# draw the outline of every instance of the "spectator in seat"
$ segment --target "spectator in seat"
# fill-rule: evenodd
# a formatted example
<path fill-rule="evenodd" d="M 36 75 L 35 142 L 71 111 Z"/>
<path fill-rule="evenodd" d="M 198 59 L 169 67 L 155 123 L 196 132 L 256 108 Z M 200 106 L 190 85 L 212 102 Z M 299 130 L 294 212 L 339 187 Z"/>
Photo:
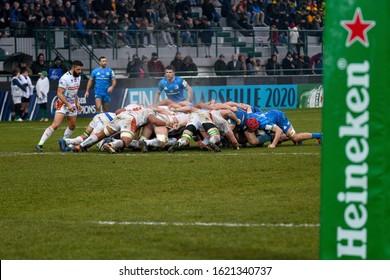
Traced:
<path fill-rule="evenodd" d="M 60 69 L 61 71 L 62 72 L 56 74 L 60 76 L 60 77 L 66 73 L 69 69 L 63 62 L 61 58 L 58 56 L 56 56 L 53 62 L 50 66 L 49 68 L 49 72 L 53 69 Z"/>
<path fill-rule="evenodd" d="M 154 77 L 161 77 L 164 75 L 164 71 L 165 69 L 163 64 L 158 58 L 158 54 L 154 52 L 153 52 L 150 60 L 147 64 L 149 75 L 149 76 Z"/>
<path fill-rule="evenodd" d="M 133 54 L 132 59 L 129 63 L 128 63 L 126 72 L 127 72 L 129 78 L 144 78 L 144 74 L 142 67 L 142 62 L 138 56 L 137 54 Z"/>
<path fill-rule="evenodd" d="M 228 74 L 226 74 L 227 66 L 225 61 L 225 57 L 224 54 L 220 54 L 218 59 L 214 64 L 214 70 L 216 75 L 219 76 L 223 76 Z"/>
<path fill-rule="evenodd" d="M 202 15 L 207 17 L 208 18 L 210 22 L 214 22 L 216 26 L 220 26 L 221 15 L 217 12 L 213 2 L 213 0 L 205 0 L 202 5 Z"/>
<path fill-rule="evenodd" d="M 181 74 L 180 71 L 181 67 L 183 63 L 182 55 L 181 52 L 176 52 L 174 59 L 170 62 L 170 65 L 174 66 L 175 69 L 177 69 L 176 72 L 177 75 Z"/>
<path fill-rule="evenodd" d="M 38 54 L 37 60 L 32 63 L 30 68 L 31 68 L 33 76 L 34 75 L 38 75 L 38 73 L 43 73 L 41 72 L 45 71 L 47 72 L 49 67 L 49 63 L 45 60 L 45 57 L 43 53 L 39 53 L 41 54 Z"/>
<path fill-rule="evenodd" d="M 198 70 L 197 66 L 193 61 L 192 57 L 188 55 L 183 59 L 183 63 L 180 70 L 183 76 L 197 76 L 198 74 Z"/>
<path fill-rule="evenodd" d="M 232 60 L 227 63 L 227 69 L 226 73 L 229 75 L 242 75 L 244 70 L 242 63 L 238 59 L 238 55 L 236 54 L 232 54 L 231 59 Z"/>
<path fill-rule="evenodd" d="M 291 52 L 287 52 L 286 56 L 282 61 L 282 65 L 281 65 L 283 70 L 283 74 L 286 75 L 292 75 L 296 74 L 294 62 L 293 64 L 293 57 Z"/>
<path fill-rule="evenodd" d="M 266 65 L 266 74 L 269 75 L 280 75 L 281 73 L 281 66 L 279 62 L 277 60 L 277 55 L 272 53 L 271 58 L 268 59 Z"/>

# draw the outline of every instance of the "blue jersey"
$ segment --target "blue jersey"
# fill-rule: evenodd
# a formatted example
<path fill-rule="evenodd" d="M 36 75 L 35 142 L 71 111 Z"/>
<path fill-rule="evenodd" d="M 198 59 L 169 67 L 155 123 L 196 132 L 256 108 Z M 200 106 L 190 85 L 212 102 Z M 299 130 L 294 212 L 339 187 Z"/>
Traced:
<path fill-rule="evenodd" d="M 248 119 L 248 113 L 245 111 L 239 108 L 237 108 L 237 112 L 235 112 L 236 117 L 239 119 L 240 119 L 241 122 L 239 126 L 242 128 L 245 128 L 245 125 Z"/>
<path fill-rule="evenodd" d="M 255 106 L 250 106 L 251 108 L 252 113 L 262 113 L 263 112 L 259 107 Z"/>
<path fill-rule="evenodd" d="M 111 68 L 107 67 L 105 69 L 101 69 L 99 66 L 92 71 L 91 76 L 95 82 L 95 85 L 94 90 L 95 94 L 103 94 L 101 95 L 107 94 L 108 89 L 111 85 L 111 80 L 116 78 L 115 77 L 115 73 Z"/>
<path fill-rule="evenodd" d="M 269 110 L 269 111 L 262 113 L 253 113 L 249 115 L 249 118 L 256 118 L 259 123 L 259 129 L 263 130 L 268 133 L 272 133 L 275 125 L 279 126 L 285 134 L 286 134 L 289 129 L 291 126 L 291 124 L 284 112 L 277 110 Z"/>
<path fill-rule="evenodd" d="M 163 90 L 166 94 L 167 98 L 177 103 L 182 101 L 186 101 L 186 97 L 184 95 L 184 89 L 187 89 L 188 85 L 188 83 L 183 79 L 179 77 L 175 76 L 173 81 L 169 82 L 166 78 L 161 79 L 158 85 L 158 89 L 162 92 Z"/>

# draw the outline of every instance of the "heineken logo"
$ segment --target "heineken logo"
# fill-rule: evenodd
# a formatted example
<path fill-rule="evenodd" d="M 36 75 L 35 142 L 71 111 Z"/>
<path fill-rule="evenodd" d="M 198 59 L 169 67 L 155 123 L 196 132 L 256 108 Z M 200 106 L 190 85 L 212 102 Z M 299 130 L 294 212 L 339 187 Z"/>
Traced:
<path fill-rule="evenodd" d="M 348 37 L 346 41 L 346 47 L 349 47 L 356 42 L 360 42 L 363 46 L 367 47 L 369 46 L 369 42 L 367 34 L 367 32 L 375 26 L 376 22 L 374 21 L 364 20 L 363 17 L 360 7 L 357 7 L 355 11 L 353 19 L 350 21 L 345 20 L 341 21 L 341 26 L 348 31 Z"/>

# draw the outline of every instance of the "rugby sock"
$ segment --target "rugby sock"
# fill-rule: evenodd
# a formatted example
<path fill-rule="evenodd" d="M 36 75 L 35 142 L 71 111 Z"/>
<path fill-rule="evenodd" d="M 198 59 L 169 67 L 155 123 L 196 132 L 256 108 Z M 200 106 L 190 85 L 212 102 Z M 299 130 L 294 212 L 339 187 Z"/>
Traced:
<path fill-rule="evenodd" d="M 210 138 L 210 143 L 214 143 L 215 144 L 219 142 L 220 140 L 220 136 L 218 135 L 212 135 Z"/>
<path fill-rule="evenodd" d="M 188 141 L 186 138 L 182 138 L 177 141 L 179 144 L 179 146 L 182 146 L 187 145 Z"/>
<path fill-rule="evenodd" d="M 137 140 L 132 140 L 130 144 L 129 143 L 129 147 L 133 148 L 137 148 L 135 149 L 139 148 L 139 145 Z"/>
<path fill-rule="evenodd" d="M 76 145 L 77 145 L 84 141 L 84 139 L 80 136 L 78 136 L 78 137 L 70 139 L 65 139 L 67 145 L 71 144 Z"/>
<path fill-rule="evenodd" d="M 169 138 L 167 144 L 168 145 L 170 146 L 175 144 L 177 141 L 177 139 L 175 138 Z"/>
<path fill-rule="evenodd" d="M 70 138 L 73 132 L 74 131 L 68 128 L 70 127 L 67 127 L 64 133 L 64 138 Z"/>
<path fill-rule="evenodd" d="M 28 112 L 24 112 L 24 114 L 22 118 L 24 120 L 28 120 L 29 116 Z"/>
<path fill-rule="evenodd" d="M 84 148 L 84 147 L 88 147 L 92 145 L 97 142 L 98 142 L 98 139 L 96 135 L 94 134 L 93 134 L 81 143 L 80 142 L 80 146 Z"/>
<path fill-rule="evenodd" d="M 20 111 L 21 113 L 21 104 L 15 104 L 15 119 L 19 119 L 21 116 Z"/>
<path fill-rule="evenodd" d="M 51 136 L 54 131 L 54 130 L 50 125 L 44 132 L 38 144 L 39 145 L 43 145 L 47 139 Z"/>
<path fill-rule="evenodd" d="M 149 146 L 160 147 L 162 144 L 162 142 L 156 138 L 149 140 L 145 140 L 146 144 Z"/>
<path fill-rule="evenodd" d="M 124 142 L 121 140 L 116 139 L 109 144 L 110 145 L 115 149 L 119 149 L 124 147 Z"/>
<path fill-rule="evenodd" d="M 323 138 L 322 137 L 322 133 L 312 133 L 312 138 L 319 139 Z"/>
<path fill-rule="evenodd" d="M 204 138 L 202 142 L 204 145 L 208 145 L 210 142 L 210 137 L 209 136 L 205 138 Z"/>

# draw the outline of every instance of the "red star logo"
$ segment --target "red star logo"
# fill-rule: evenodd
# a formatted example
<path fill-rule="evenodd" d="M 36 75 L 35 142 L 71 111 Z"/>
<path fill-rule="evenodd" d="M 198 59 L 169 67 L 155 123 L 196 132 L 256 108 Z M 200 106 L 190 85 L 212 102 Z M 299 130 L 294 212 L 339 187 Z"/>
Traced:
<path fill-rule="evenodd" d="M 375 26 L 376 22 L 374 21 L 364 21 L 361 10 L 359 7 L 355 10 L 355 13 L 352 21 L 341 21 L 341 26 L 349 32 L 348 37 L 346 43 L 346 47 L 348 47 L 352 45 L 355 41 L 358 41 L 367 48 L 369 45 L 367 34 L 368 31 Z"/>

